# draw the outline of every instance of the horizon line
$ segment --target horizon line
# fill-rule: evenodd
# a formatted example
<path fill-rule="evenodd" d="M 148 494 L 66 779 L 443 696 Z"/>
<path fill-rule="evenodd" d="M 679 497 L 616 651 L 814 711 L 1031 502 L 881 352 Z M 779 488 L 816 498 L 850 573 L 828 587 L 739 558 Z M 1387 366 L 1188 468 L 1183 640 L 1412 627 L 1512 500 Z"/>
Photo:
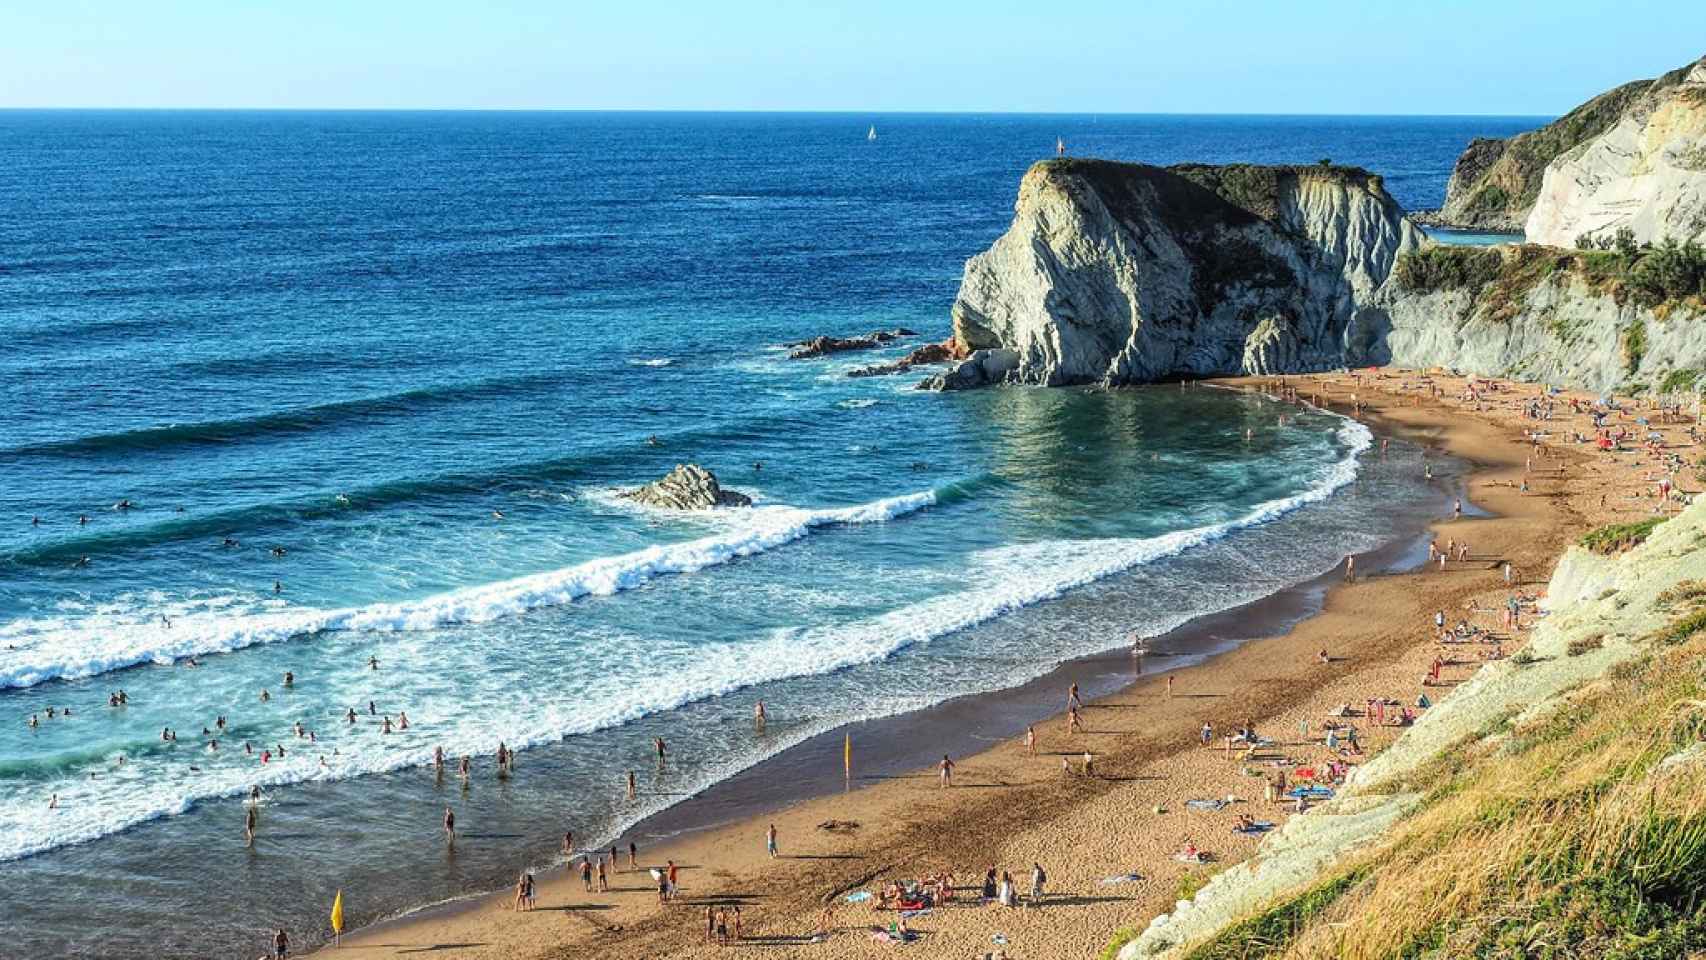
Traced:
<path fill-rule="evenodd" d="M 1164 117 L 1344 117 L 1502 119 L 1556 118 L 1562 114 L 1484 113 L 1433 113 L 1411 112 L 1396 113 L 1225 111 L 1042 111 L 927 109 L 923 110 L 845 109 L 609 107 L 364 107 L 262 106 L 0 106 L 0 113 L 56 112 L 115 113 L 412 113 L 485 114 L 498 113 L 763 115 L 911 116 Z"/>

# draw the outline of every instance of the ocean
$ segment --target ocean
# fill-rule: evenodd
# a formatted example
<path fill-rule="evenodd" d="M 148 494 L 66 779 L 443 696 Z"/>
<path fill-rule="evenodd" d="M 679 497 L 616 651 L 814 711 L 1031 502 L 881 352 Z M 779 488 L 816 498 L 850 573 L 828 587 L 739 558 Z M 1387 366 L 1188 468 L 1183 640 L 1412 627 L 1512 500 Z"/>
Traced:
<path fill-rule="evenodd" d="M 1456 154 L 1470 138 L 1529 130 L 1540 118 L 0 111 L 0 740 L 0 944 L 24 957 L 252 956 L 276 925 L 315 943 L 334 889 L 346 889 L 352 925 L 502 885 L 524 866 L 548 866 L 565 828 L 592 844 L 647 835 L 641 820 L 803 740 L 846 724 L 1018 685 L 1057 664 L 1266 596 L 1404 534 L 1403 505 L 1438 499 L 1409 444 L 1379 456 L 1366 427 L 1336 416 L 1211 389 L 916 391 L 916 376 L 849 378 L 847 371 L 945 336 L 962 263 L 1006 229 L 1019 176 L 1063 137 L 1071 153 L 1145 162 L 1337 162 L 1369 166 L 1406 207 L 1437 207 Z M 683 516 L 640 507 L 614 493 L 699 462 L 756 506 Z M 901 327 L 920 335 L 868 353 L 791 361 L 787 342 Z M 447 858 L 437 824 L 449 805 L 472 839 Z M 260 788 L 260 840 L 243 846 L 244 799 Z M 519 751 L 516 776 L 498 781 L 491 758 L 500 744 Z M 660 734 L 672 753 L 662 773 L 648 759 Z M 641 800 L 624 799 L 627 770 L 641 770 Z M 761 734 L 748 721 L 761 698 L 771 719 Z M 453 770 L 433 776 L 436 747 Z"/>

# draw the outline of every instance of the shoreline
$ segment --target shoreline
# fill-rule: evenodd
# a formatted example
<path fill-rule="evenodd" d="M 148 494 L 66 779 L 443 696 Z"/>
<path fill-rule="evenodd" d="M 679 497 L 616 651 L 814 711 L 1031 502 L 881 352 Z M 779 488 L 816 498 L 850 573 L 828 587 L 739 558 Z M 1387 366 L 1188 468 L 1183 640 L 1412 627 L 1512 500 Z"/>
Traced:
<path fill-rule="evenodd" d="M 891 715 L 843 723 L 791 745 L 659 811 L 641 817 L 614 840 L 620 847 L 631 837 L 652 837 L 656 845 L 642 848 L 642 858 L 669 858 L 675 846 L 707 833 L 754 823 L 758 818 L 847 791 L 837 775 L 845 736 L 856 734 L 855 745 L 888 748 L 853 777 L 855 791 L 886 780 L 904 777 L 930 766 L 936 751 L 970 757 L 1021 734 L 1026 723 L 1042 724 L 1058 717 L 1059 692 L 1076 679 L 1087 706 L 1164 674 L 1211 668 L 1213 661 L 1247 643 L 1283 634 L 1322 611 L 1331 589 L 1343 579 L 1337 567 L 1224 610 L 1199 615 L 1148 640 L 1153 651 L 1133 670 L 1134 659 L 1126 646 L 1111 647 L 1067 659 L 1014 686 L 957 695 L 928 706 Z M 1425 562 L 1428 522 L 1423 502 L 1418 500 L 1404 532 L 1378 547 L 1355 555 L 1371 576 L 1403 575 Z M 429 903 L 365 925 L 345 935 L 345 943 L 420 922 L 448 920 L 491 903 L 506 905 L 514 894 L 506 887 Z M 937 735 L 929 748 L 901 746 L 904 731 L 933 714 L 944 714 L 934 719 L 949 732 Z M 540 884 L 572 882 L 571 863 L 557 862 L 535 874 Z M 1383 423 L 1363 421 L 1377 436 L 1403 433 Z M 1449 512 L 1452 496 L 1442 493 L 1432 505 Z M 1467 506 L 1465 473 L 1453 478 Z"/>
<path fill-rule="evenodd" d="M 1088 715 L 1107 697 L 1138 694 L 1160 674 L 1117 675 L 1130 662 L 1122 647 L 1067 661 L 1019 687 L 959 697 L 920 711 L 851 725 L 870 734 L 872 728 L 931 722 L 950 732 L 932 735 L 932 746 L 884 757 L 876 772 L 857 775 L 858 789 L 846 794 L 837 790 L 840 740 L 848 725 L 811 737 L 639 823 L 629 831 L 662 830 L 672 835 L 658 848 L 642 851 L 643 866 L 675 855 L 686 864 L 701 859 L 704 846 L 728 842 L 726 835 L 762 832 L 759 820 L 768 814 L 797 820 L 809 811 L 891 785 L 884 782 L 917 779 L 919 770 L 943 744 L 958 757 L 954 747 L 982 738 L 982 750 L 958 762 L 976 766 L 1024 728 L 1018 713 L 1055 717 L 1067 676 L 1078 678 L 1086 695 Z M 1322 616 L 1338 593 L 1336 569 L 1222 612 L 1200 616 L 1163 635 L 1162 642 L 1210 635 L 1229 626 L 1241 628 L 1235 636 L 1221 636 L 1219 648 L 1191 652 L 1193 670 L 1156 662 L 1151 669 L 1213 678 L 1220 661 L 1247 647 L 1284 639 L 1301 625 Z M 361 945 L 365 953 L 401 945 L 380 942 L 402 939 L 420 944 L 423 935 L 470 924 L 489 925 L 494 912 L 507 917 L 508 892 L 500 891 L 429 905 L 365 927 L 345 937 L 344 946 Z M 1385 554 L 1379 567 L 1402 579 L 1423 558 L 1428 532 L 1450 508 L 1453 493 L 1442 491 L 1425 510 L 1420 503 L 1410 532 L 1363 556 L 1363 569 L 1373 566 L 1373 555 Z M 1441 445 L 1441 426 L 1408 424 L 1372 412 L 1362 420 L 1378 434 L 1411 440 L 1430 450 Z M 1468 501 L 1470 485 L 1487 471 L 1511 465 L 1509 460 L 1491 467 L 1454 451 L 1466 471 L 1455 479 L 1456 495 Z M 563 868 L 539 876 L 543 901 L 567 893 L 572 879 Z M 796 788 L 783 794 L 748 788 L 764 781 L 785 782 Z M 601 931 L 600 940 L 626 933 L 624 924 Z M 987 736 L 991 724 L 1005 724 L 1005 736 Z M 470 944 L 466 956 L 483 955 Z M 1248 389 L 1248 382 L 1229 385 L 1234 389 Z M 812 778 L 813 769 L 830 773 Z"/>

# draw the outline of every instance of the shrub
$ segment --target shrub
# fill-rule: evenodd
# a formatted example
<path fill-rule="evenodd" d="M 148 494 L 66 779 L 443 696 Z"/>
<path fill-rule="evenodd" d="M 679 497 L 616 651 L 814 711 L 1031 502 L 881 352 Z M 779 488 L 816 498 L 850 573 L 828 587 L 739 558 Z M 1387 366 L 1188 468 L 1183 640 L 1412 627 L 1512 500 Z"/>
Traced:
<path fill-rule="evenodd" d="M 1503 267 L 1503 259 L 1497 250 L 1464 246 L 1448 246 L 1440 245 L 1409 253 L 1400 258 L 1395 269 L 1396 278 L 1403 287 L 1412 291 L 1427 292 L 1467 288 L 1475 291 L 1499 278 Z"/>
<path fill-rule="evenodd" d="M 1121 949 L 1128 943 L 1137 938 L 1139 932 L 1134 928 L 1121 928 L 1098 955 L 1098 960 L 1115 960 Z"/>
<path fill-rule="evenodd" d="M 1578 656 L 1603 647 L 1603 638 L 1600 634 L 1591 636 L 1574 638 L 1567 643 L 1566 654 L 1572 657 Z"/>
<path fill-rule="evenodd" d="M 1658 524 L 1668 518 L 1653 517 L 1639 521 L 1606 525 L 1590 532 L 1581 537 L 1579 544 L 1590 551 L 1604 555 L 1616 554 L 1632 548 L 1646 541 Z"/>

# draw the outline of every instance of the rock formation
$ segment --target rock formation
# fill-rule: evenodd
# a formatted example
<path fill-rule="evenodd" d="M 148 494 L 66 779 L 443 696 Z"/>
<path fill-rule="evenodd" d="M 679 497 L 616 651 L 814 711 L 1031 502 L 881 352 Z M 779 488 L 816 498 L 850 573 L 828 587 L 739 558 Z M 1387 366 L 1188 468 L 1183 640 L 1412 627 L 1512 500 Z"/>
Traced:
<path fill-rule="evenodd" d="M 1570 247 L 1581 237 L 1609 239 L 1617 230 L 1628 229 L 1637 243 L 1658 243 L 1666 239 L 1706 242 L 1706 58 L 1688 67 L 1660 78 L 1631 100 L 1615 123 L 1604 132 L 1554 159 L 1547 167 L 1536 200 L 1524 226 L 1528 241 Z"/>
<path fill-rule="evenodd" d="M 904 337 L 916 336 L 915 332 L 903 327 L 887 331 L 875 331 L 867 335 L 850 338 L 840 338 L 828 336 L 819 336 L 808 340 L 786 344 L 791 350 L 789 359 L 808 359 L 843 352 L 872 349 Z"/>
<path fill-rule="evenodd" d="M 751 506 L 751 498 L 739 493 L 722 489 L 712 473 L 696 464 L 678 464 L 669 474 L 657 481 L 619 495 L 650 506 L 682 510 L 700 510 L 723 506 Z"/>
<path fill-rule="evenodd" d="M 1448 184 L 1445 203 L 1439 211 L 1417 217 L 1424 222 L 1457 227 L 1519 233 L 1538 196 L 1545 169 L 1556 157 L 1601 134 L 1615 124 L 1632 101 L 1653 84 L 1652 80 L 1637 80 L 1596 96 L 1550 124 L 1506 139 L 1475 138 L 1458 158 Z"/>
<path fill-rule="evenodd" d="M 917 366 L 940 364 L 966 359 L 968 353 L 951 337 L 943 342 L 926 344 L 912 351 L 900 359 L 893 362 L 857 368 L 848 372 L 849 377 L 866 377 L 906 372 Z"/>
<path fill-rule="evenodd" d="M 1181 166 L 1168 168 L 1077 159 L 1044 161 L 1032 167 L 1021 182 L 1013 224 L 991 249 L 970 259 L 953 309 L 954 339 L 970 357 L 927 383 L 945 389 L 1002 381 L 1045 384 L 1146 382 L 1166 377 L 1318 370 L 1342 365 L 1344 335 L 1358 307 L 1383 284 L 1396 258 L 1424 242 L 1375 175 L 1351 167 Z"/>

